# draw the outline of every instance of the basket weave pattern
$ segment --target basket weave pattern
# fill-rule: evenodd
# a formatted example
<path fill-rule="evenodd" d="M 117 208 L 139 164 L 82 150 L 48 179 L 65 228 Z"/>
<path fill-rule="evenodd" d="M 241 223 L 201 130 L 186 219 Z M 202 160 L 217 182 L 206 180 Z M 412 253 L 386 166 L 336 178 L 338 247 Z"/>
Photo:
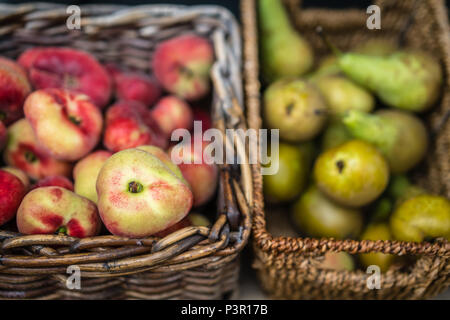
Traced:
<path fill-rule="evenodd" d="M 392 241 L 368 241 L 279 237 L 274 237 L 267 231 L 262 190 L 262 179 L 258 168 L 254 168 L 255 204 L 253 220 L 253 245 L 255 256 L 254 266 L 257 270 L 262 286 L 273 298 L 290 299 L 400 299 L 404 298 L 415 299 L 434 296 L 450 285 L 450 244 L 444 240 L 420 243 Z M 403 41 L 405 46 L 428 51 L 441 61 L 444 72 L 445 80 L 439 104 L 425 118 L 433 142 L 426 160 L 413 174 L 416 182 L 435 193 L 450 197 L 450 124 L 448 120 L 450 113 L 450 33 L 444 2 L 439 0 L 416 1 L 412 0 L 404 1 L 382 0 L 374 2 L 381 8 L 381 30 L 370 30 L 366 28 L 366 11 L 356 9 L 338 10 L 316 9 L 302 9 L 300 0 L 284 0 L 295 26 L 313 47 L 317 60 L 330 52 L 315 31 L 317 26 L 321 25 L 331 40 L 343 50 L 347 50 L 362 41 L 375 37 Z M 321 269 L 319 265 L 324 253 L 330 251 L 344 251 L 352 254 L 374 252 L 416 256 L 418 260 L 407 270 L 391 269 L 381 277 L 381 290 L 370 290 L 367 286 L 368 274 L 361 270 L 351 271 L 337 271 Z M 248 122 L 251 128 L 261 128 L 259 67 L 258 62 L 257 0 L 241 0 L 245 45 L 244 51 L 245 65 L 245 87 Z"/>
<path fill-rule="evenodd" d="M 247 242 L 251 228 L 249 204 L 252 200 L 253 185 L 249 164 L 236 165 L 221 165 L 217 203 L 217 219 L 211 228 L 203 227 L 189 227 L 175 232 L 162 239 L 154 237 L 142 239 L 131 239 L 109 235 L 80 239 L 57 235 L 36 235 L 24 236 L 10 231 L 0 230 L 0 298 L 79 299 L 116 299 L 131 298 L 154 299 L 217 299 L 236 296 L 238 287 L 239 253 Z M 242 114 L 243 97 L 241 75 L 241 43 L 238 25 L 233 16 L 223 8 L 212 6 L 196 6 L 190 7 L 149 5 L 136 7 L 99 5 L 81 7 L 81 30 L 69 30 L 66 26 L 67 17 L 66 6 L 42 3 L 19 5 L 0 5 L 0 54 L 14 59 L 26 49 L 36 46 L 66 46 L 87 51 L 104 63 L 112 62 L 126 68 L 149 72 L 151 55 L 158 42 L 183 33 L 195 33 L 209 38 L 214 46 L 216 57 L 212 70 L 213 93 L 212 98 L 212 116 L 214 127 L 223 131 L 227 128 L 247 127 Z M 68 278 L 67 267 L 76 264 L 81 272 L 81 290 L 69 290 L 65 284 Z"/>

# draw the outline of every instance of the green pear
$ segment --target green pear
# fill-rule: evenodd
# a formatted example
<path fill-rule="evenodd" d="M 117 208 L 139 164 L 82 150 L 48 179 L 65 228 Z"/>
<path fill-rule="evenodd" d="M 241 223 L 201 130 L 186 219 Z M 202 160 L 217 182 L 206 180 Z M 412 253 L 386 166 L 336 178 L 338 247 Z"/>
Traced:
<path fill-rule="evenodd" d="M 390 254 L 385 254 L 377 252 L 378 253 L 374 253 L 360 254 L 359 256 L 361 263 L 366 268 L 371 265 L 376 265 L 380 267 L 381 272 L 386 272 L 394 261 L 395 256 Z M 388 224 L 384 223 L 369 224 L 361 236 L 361 240 L 392 240 L 392 239 Z"/>
<path fill-rule="evenodd" d="M 290 142 L 299 142 L 308 140 L 320 133 L 326 123 L 327 117 L 327 106 L 323 97 L 315 86 L 303 80 L 296 80 L 282 79 L 271 84 L 264 93 L 264 118 L 269 128 L 278 129 L 281 138 Z"/>
<path fill-rule="evenodd" d="M 442 237 L 450 241 L 450 200 L 440 196 L 423 194 L 409 199 L 400 204 L 393 213 L 390 219 L 390 228 L 395 239 L 403 241 L 421 242 L 425 240 Z"/>
<path fill-rule="evenodd" d="M 428 145 L 427 131 L 420 119 L 406 112 L 398 110 L 382 110 L 378 111 L 374 114 L 370 114 L 355 110 L 352 110 L 343 117 L 343 122 L 354 137 L 371 143 L 377 147 L 388 160 L 392 173 L 403 173 L 408 171 L 418 164 L 424 157 L 426 153 Z"/>
<path fill-rule="evenodd" d="M 389 178 L 389 168 L 385 159 L 377 149 L 370 144 L 359 140 L 352 140 L 337 147 L 328 150 L 322 153 L 317 159 L 314 166 L 314 175 L 315 181 L 320 190 L 333 200 L 343 205 L 354 207 L 364 206 L 370 203 L 380 196 L 388 184 Z"/>
<path fill-rule="evenodd" d="M 426 192 L 424 189 L 411 183 L 407 176 L 403 175 L 396 175 L 391 178 L 391 180 L 387 189 L 387 193 L 394 199 L 396 206 L 409 199 L 418 195 L 425 194 Z"/>
<path fill-rule="evenodd" d="M 375 106 L 375 101 L 373 96 L 368 91 L 345 77 L 337 75 L 326 75 L 322 76 L 316 77 L 311 80 L 317 87 L 327 102 L 330 116 L 334 117 L 338 117 L 349 110 L 358 110 L 366 112 L 372 111 Z"/>
<path fill-rule="evenodd" d="M 398 50 L 398 45 L 395 41 L 387 39 L 379 38 L 373 38 L 355 46 L 352 50 L 352 52 L 363 54 L 378 56 L 386 56 L 392 54 Z"/>
<path fill-rule="evenodd" d="M 339 54 L 338 59 L 339 66 L 344 74 L 357 83 L 371 90 L 387 105 L 397 108 L 415 112 L 420 112 L 429 109 L 436 101 L 439 95 L 443 78 L 441 67 L 437 61 L 432 57 L 422 52 L 399 51 L 385 56 L 380 56 L 357 53 L 347 53 Z"/>
<path fill-rule="evenodd" d="M 308 178 L 313 156 L 312 157 L 313 150 L 312 143 L 306 143 L 299 145 L 292 145 L 284 143 L 280 143 L 278 157 L 272 156 L 272 162 L 275 161 L 278 163 L 271 163 L 271 165 L 278 165 L 278 172 L 272 175 L 264 175 L 263 187 L 265 199 L 270 202 L 275 203 L 290 201 L 299 196 L 304 189 Z"/>
<path fill-rule="evenodd" d="M 327 198 L 316 186 L 310 186 L 307 191 L 303 193 L 299 200 L 295 203 L 292 209 L 292 216 L 294 224 L 305 233 L 313 237 L 331 237 L 340 239 L 357 237 L 361 231 L 363 222 L 361 213 L 358 209 L 354 209 L 341 206 Z"/>
<path fill-rule="evenodd" d="M 301 75 L 308 71 L 312 66 L 313 62 L 313 53 L 311 48 L 307 41 L 294 29 L 290 22 L 286 11 L 281 0 L 259 0 L 259 19 L 260 29 L 262 69 L 264 76 L 267 80 L 272 81 L 284 77 L 296 77 Z"/>
<path fill-rule="evenodd" d="M 387 196 L 382 196 L 375 202 L 371 208 L 370 213 L 371 216 L 370 221 L 375 222 L 382 222 L 387 221 L 389 217 L 392 212 L 394 204 L 391 198 Z"/>
<path fill-rule="evenodd" d="M 338 75 L 342 74 L 342 73 L 338 64 L 338 60 L 336 56 L 334 55 L 329 55 L 327 56 L 321 60 L 317 68 L 311 76 L 311 78 L 318 77 L 326 75 Z"/>
<path fill-rule="evenodd" d="M 341 145 L 344 143 L 349 141 L 353 139 L 352 135 L 350 133 L 342 122 L 341 120 L 336 119 L 331 121 L 324 131 L 321 138 L 321 149 L 324 151 Z"/>

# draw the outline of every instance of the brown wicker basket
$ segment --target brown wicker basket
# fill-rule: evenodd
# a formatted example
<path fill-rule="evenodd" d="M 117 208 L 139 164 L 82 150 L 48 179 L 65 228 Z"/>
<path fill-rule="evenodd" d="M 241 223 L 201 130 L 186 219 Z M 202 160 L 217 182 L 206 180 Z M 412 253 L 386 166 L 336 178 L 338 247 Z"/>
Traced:
<path fill-rule="evenodd" d="M 290 299 L 412 299 L 432 297 L 450 285 L 450 244 L 446 241 L 415 243 L 392 241 L 365 241 L 279 237 L 275 237 L 267 231 L 262 190 L 262 178 L 256 166 L 253 173 L 255 184 L 255 197 L 253 223 L 253 245 L 255 256 L 254 266 L 257 270 L 262 286 L 273 298 Z M 318 58 L 330 53 L 315 31 L 317 25 L 321 25 L 331 40 L 343 50 L 347 50 L 360 41 L 373 37 L 392 39 L 402 38 L 406 46 L 423 49 L 435 55 L 442 63 L 445 75 L 443 94 L 437 107 L 425 118 L 433 139 L 433 144 L 425 164 L 415 172 L 416 181 L 433 192 L 450 197 L 450 124 L 448 120 L 450 112 L 450 37 L 447 13 L 444 3 L 440 0 L 412 1 L 379 0 L 374 2 L 381 7 L 381 30 L 370 30 L 366 28 L 367 15 L 365 10 L 350 9 L 344 10 L 302 9 L 299 0 L 290 0 L 285 3 L 296 27 L 311 43 Z M 366 284 L 369 275 L 362 271 L 333 271 L 320 268 L 319 263 L 327 251 L 344 251 L 352 254 L 372 252 L 379 252 L 397 255 L 412 255 L 418 257 L 417 262 L 406 271 L 392 268 L 381 276 L 381 290 L 369 290 Z M 260 86 L 258 72 L 258 33 L 256 8 L 257 0 L 241 0 L 241 6 L 244 32 L 245 86 L 248 121 L 251 128 L 261 128 L 260 102 Z"/>
<path fill-rule="evenodd" d="M 38 235 L 24 236 L 10 231 L 0 231 L 0 298 L 79 299 L 118 299 L 131 298 L 154 299 L 218 299 L 236 296 L 238 291 L 239 253 L 247 242 L 251 227 L 249 205 L 252 201 L 253 185 L 249 164 L 221 166 L 217 202 L 217 219 L 211 228 L 201 227 L 188 227 L 173 233 L 162 239 L 151 237 L 143 239 L 130 239 L 109 235 L 80 239 L 57 235 Z M 241 44 L 239 27 L 233 16 L 224 8 L 213 6 L 172 6 L 150 5 L 134 7 L 102 5 L 81 6 L 81 30 L 69 30 L 66 26 L 67 17 L 66 6 L 41 3 L 19 5 L 0 4 L 0 54 L 14 59 L 27 48 L 35 46 L 69 46 L 90 52 L 103 62 L 113 62 L 123 66 L 148 72 L 153 49 L 158 42 L 173 36 L 192 31 L 211 39 L 215 49 L 216 60 L 212 69 L 213 93 L 211 98 L 213 125 L 218 129 L 246 127 L 241 107 L 243 98 L 241 74 Z M 71 265 L 77 265 L 81 272 L 81 290 L 69 290 L 65 284 L 69 276 L 66 269 Z M 236 148 L 238 153 L 246 153 L 244 148 Z"/>

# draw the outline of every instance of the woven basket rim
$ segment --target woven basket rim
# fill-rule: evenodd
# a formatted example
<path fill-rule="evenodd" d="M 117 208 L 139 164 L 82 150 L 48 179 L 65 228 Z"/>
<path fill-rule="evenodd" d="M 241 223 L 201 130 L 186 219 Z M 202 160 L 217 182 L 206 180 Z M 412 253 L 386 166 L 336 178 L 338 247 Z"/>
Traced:
<path fill-rule="evenodd" d="M 414 255 L 435 255 L 450 256 L 450 242 L 444 239 L 438 239 L 434 242 L 409 242 L 390 240 L 353 240 L 349 239 L 339 240 L 328 238 L 293 237 L 281 236 L 274 237 L 268 232 L 266 225 L 262 187 L 262 179 L 259 166 L 253 172 L 258 190 L 254 190 L 261 196 L 255 198 L 255 209 L 253 215 L 253 239 L 257 247 L 264 252 L 275 252 L 282 253 L 299 252 L 316 254 L 320 255 L 329 251 L 337 252 L 342 251 L 352 254 L 358 253 L 377 252 L 401 255 L 409 254 Z M 260 112 L 261 108 L 260 82 L 258 75 L 259 62 L 258 49 L 258 33 L 256 7 L 256 0 L 241 0 L 241 17 L 243 25 L 244 38 L 245 76 L 247 100 L 246 101 L 247 107 L 254 110 L 248 110 L 248 121 L 256 130 L 261 126 Z M 450 58 L 450 31 L 448 19 L 443 12 L 436 20 L 439 26 L 442 50 Z M 297 10 L 290 7 L 290 15 L 296 15 L 302 10 L 307 11 L 312 10 L 323 15 L 333 13 L 334 9 L 302 9 L 296 5 Z M 445 61 L 446 76 L 445 88 L 450 90 L 450 61 Z M 353 18 L 357 11 L 364 12 L 353 8 L 350 12 L 341 10 L 338 12 Z M 442 8 L 439 3 L 435 3 L 438 8 Z M 297 5 L 302 1 L 296 0 Z"/>

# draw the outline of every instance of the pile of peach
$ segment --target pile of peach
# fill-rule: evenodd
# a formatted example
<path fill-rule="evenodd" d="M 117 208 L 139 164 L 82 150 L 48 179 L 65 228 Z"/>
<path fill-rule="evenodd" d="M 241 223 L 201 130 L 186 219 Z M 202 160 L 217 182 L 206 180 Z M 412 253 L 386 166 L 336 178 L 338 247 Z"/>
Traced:
<path fill-rule="evenodd" d="M 214 196 L 218 178 L 218 167 L 205 162 L 174 164 L 171 160 L 170 153 L 175 143 L 171 141 L 171 133 L 177 129 L 192 130 L 194 120 L 203 121 L 203 129 L 208 129 L 210 122 L 208 111 L 200 107 L 199 101 L 207 102 L 210 91 L 210 69 L 214 60 L 214 52 L 210 40 L 194 35 L 182 35 L 159 43 L 149 63 L 152 74 L 123 69 L 111 64 L 103 65 L 88 53 L 70 48 L 40 47 L 27 50 L 15 61 L 0 56 L 0 148 L 6 165 L 0 169 L 0 226 L 16 229 L 23 234 L 47 234 L 60 233 L 80 238 L 97 235 L 102 231 L 102 224 L 112 234 L 129 237 L 164 236 L 180 228 L 194 224 L 208 226 L 208 219 L 191 211 L 192 207 L 202 207 Z M 203 159 L 203 150 L 183 148 L 183 159 Z"/>

